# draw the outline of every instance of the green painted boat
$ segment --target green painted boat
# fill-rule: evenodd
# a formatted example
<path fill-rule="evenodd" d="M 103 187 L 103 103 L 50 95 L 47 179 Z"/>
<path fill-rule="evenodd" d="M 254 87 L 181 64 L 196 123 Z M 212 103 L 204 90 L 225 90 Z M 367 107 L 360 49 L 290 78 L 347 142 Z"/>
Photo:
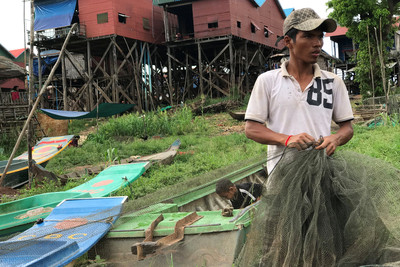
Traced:
<path fill-rule="evenodd" d="M 61 192 L 54 192 L 50 193 L 46 193 L 33 196 L 2 204 L 0 204 L 0 236 L 4 236 L 23 231 L 31 227 L 38 219 L 47 217 L 53 209 L 55 207 L 62 201 L 66 199 L 77 198 L 85 198 L 90 197 L 90 193 Z"/>
<path fill-rule="evenodd" d="M 29 180 L 27 180 L 28 174 L 28 160 L 21 159 L 19 160 L 13 160 L 8 169 L 7 174 L 3 183 L 5 187 L 10 187 L 15 188 L 20 186 L 24 184 Z M 3 173 L 5 168 L 8 162 L 7 160 L 3 160 L 5 161 L 0 161 L 0 177 Z"/>
<path fill-rule="evenodd" d="M 33 196 L 2 204 L 0 204 L 0 236 L 4 236 L 28 229 L 40 218 L 46 218 L 55 206 L 65 199 L 78 198 L 93 198 L 111 196 L 115 191 L 128 185 L 138 179 L 150 165 L 149 161 L 129 164 L 113 165 L 102 171 L 94 178 L 87 182 L 69 190 L 62 192 L 47 193 Z"/>
<path fill-rule="evenodd" d="M 222 209 L 229 205 L 227 201 L 219 197 L 215 192 L 215 185 L 218 180 L 226 178 L 236 183 L 247 182 L 265 183 L 266 174 L 262 166 L 266 162 L 264 160 L 247 166 L 187 191 L 162 202 L 120 217 L 114 227 L 89 253 L 89 258 L 94 258 L 97 254 L 113 266 L 175 266 L 231 266 L 245 242 L 246 236 L 250 228 L 252 215 L 258 203 L 256 203 L 243 209 L 234 210 L 231 217 L 222 216 Z M 166 246 L 161 244 L 180 235 L 175 232 L 180 224 L 195 215 L 197 219 L 183 228 L 184 238 L 172 244 Z M 141 248 L 139 253 L 140 246 L 150 246 L 150 249 Z M 150 232 L 153 241 L 147 240 Z M 156 226 L 149 232 L 152 224 Z M 142 252 L 148 250 L 144 256 Z"/>
<path fill-rule="evenodd" d="M 251 221 L 251 216 L 254 206 L 243 214 L 239 215 L 242 210 L 233 210 L 234 217 L 223 217 L 220 211 L 201 211 L 195 213 L 201 218 L 194 223 L 185 227 L 184 232 L 184 240 L 171 245 L 162 249 L 158 249 L 151 254 L 147 254 L 144 259 L 139 259 L 138 256 L 132 253 L 132 245 L 143 242 L 145 238 L 145 230 L 161 215 L 158 213 L 151 213 L 138 216 L 132 216 L 128 222 L 112 230 L 108 234 L 106 239 L 102 239 L 95 247 L 95 251 L 102 259 L 106 259 L 112 266 L 225 266 L 231 266 L 243 246 Z M 158 224 L 153 233 L 154 240 L 157 240 L 174 235 L 175 227 L 178 221 L 192 214 L 191 212 L 175 212 L 171 213 L 162 213 L 164 219 Z M 237 218 L 233 221 L 232 222 L 232 218 Z"/>

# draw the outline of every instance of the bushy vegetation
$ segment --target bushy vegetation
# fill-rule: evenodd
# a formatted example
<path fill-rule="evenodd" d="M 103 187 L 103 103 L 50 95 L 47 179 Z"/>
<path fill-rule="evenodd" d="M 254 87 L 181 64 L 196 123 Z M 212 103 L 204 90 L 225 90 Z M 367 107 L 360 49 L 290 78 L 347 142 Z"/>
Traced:
<path fill-rule="evenodd" d="M 141 115 L 138 113 L 133 113 L 115 118 L 109 121 L 108 123 L 101 125 L 96 133 L 89 136 L 88 140 L 94 141 L 98 143 L 103 143 L 115 137 L 126 137 L 130 138 L 135 137 L 146 139 L 153 136 L 162 136 L 183 135 L 195 132 L 199 133 L 207 131 L 208 127 L 205 123 L 203 117 L 194 117 L 190 109 L 186 107 L 176 110 L 172 115 L 167 111 L 161 111 L 151 112 Z"/>
<path fill-rule="evenodd" d="M 16 132 L 12 133 L 4 133 L 0 135 L 0 160 L 8 160 L 14 148 L 16 142 L 18 138 L 18 134 L 19 133 Z M 21 143 L 16 153 L 16 156 L 21 154 L 27 150 L 27 142 L 26 138 L 21 140 Z"/>

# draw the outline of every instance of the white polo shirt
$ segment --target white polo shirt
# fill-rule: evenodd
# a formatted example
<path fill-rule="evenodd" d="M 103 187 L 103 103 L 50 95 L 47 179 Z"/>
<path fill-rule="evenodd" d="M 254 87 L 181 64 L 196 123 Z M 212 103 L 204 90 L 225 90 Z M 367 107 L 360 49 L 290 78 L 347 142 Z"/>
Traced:
<path fill-rule="evenodd" d="M 314 71 L 314 75 L 313 79 L 303 92 L 299 84 L 295 78 L 288 73 L 286 68 L 288 61 L 281 65 L 281 69 L 271 70 L 260 75 L 257 79 L 252 91 L 246 112 L 245 119 L 265 123 L 267 127 L 273 131 L 289 135 L 296 135 L 304 132 L 309 134 L 318 140 L 320 136 L 327 136 L 331 134 L 331 121 L 338 123 L 354 119 L 347 90 L 343 81 L 336 74 L 326 71 L 321 71 L 317 63 L 313 65 Z M 278 161 L 284 149 L 284 146 L 268 145 L 268 160 L 267 164 L 268 172 L 271 172 Z"/>

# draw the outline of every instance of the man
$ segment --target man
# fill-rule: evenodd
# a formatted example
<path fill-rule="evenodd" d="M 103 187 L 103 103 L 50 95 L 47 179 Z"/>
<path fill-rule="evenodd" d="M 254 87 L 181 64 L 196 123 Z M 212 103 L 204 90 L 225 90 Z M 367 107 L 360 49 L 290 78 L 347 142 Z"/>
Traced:
<path fill-rule="evenodd" d="M 337 26 L 335 21 L 331 19 L 321 19 L 311 8 L 296 9 L 285 19 L 283 27 L 284 35 L 283 39 L 285 45 L 289 50 L 290 59 L 282 64 L 281 69 L 272 70 L 260 75 L 255 84 L 249 102 L 245 117 L 246 122 L 245 131 L 247 137 L 259 143 L 268 145 L 268 156 L 267 169 L 270 174 L 278 161 L 285 147 L 291 144 L 296 145 L 298 149 L 306 149 L 322 136 L 324 140 L 314 148 L 319 149 L 326 149 L 327 155 L 332 155 L 337 147 L 348 142 L 353 137 L 353 130 L 351 122 L 353 115 L 346 87 L 341 79 L 333 73 L 321 70 L 317 64 L 317 59 L 322 50 L 324 32 L 334 32 Z M 336 122 L 340 128 L 335 134 L 331 134 L 331 120 Z"/>
<path fill-rule="evenodd" d="M 244 183 L 237 185 L 233 184 L 230 180 L 226 179 L 222 179 L 217 182 L 216 187 L 216 192 L 219 196 L 230 200 L 231 204 L 234 209 L 238 209 L 243 208 L 255 202 L 260 199 L 262 192 L 262 185 L 254 183 Z"/>

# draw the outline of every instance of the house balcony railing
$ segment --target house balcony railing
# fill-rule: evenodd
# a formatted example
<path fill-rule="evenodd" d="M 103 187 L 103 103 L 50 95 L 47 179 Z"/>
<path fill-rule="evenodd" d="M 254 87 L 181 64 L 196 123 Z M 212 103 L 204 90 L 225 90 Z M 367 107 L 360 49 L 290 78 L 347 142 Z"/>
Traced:
<path fill-rule="evenodd" d="M 28 105 L 28 93 L 24 92 L 1 92 L 0 95 L 0 106 L 24 105 Z"/>
<path fill-rule="evenodd" d="M 65 26 L 67 27 L 63 27 L 57 28 L 44 30 L 35 32 L 35 41 L 37 42 L 53 40 L 58 39 L 64 39 L 68 34 L 72 26 Z M 81 37 L 86 37 L 86 25 L 82 24 L 78 24 L 78 27 L 72 32 L 72 36 Z M 28 33 L 29 35 L 29 30 Z"/>

